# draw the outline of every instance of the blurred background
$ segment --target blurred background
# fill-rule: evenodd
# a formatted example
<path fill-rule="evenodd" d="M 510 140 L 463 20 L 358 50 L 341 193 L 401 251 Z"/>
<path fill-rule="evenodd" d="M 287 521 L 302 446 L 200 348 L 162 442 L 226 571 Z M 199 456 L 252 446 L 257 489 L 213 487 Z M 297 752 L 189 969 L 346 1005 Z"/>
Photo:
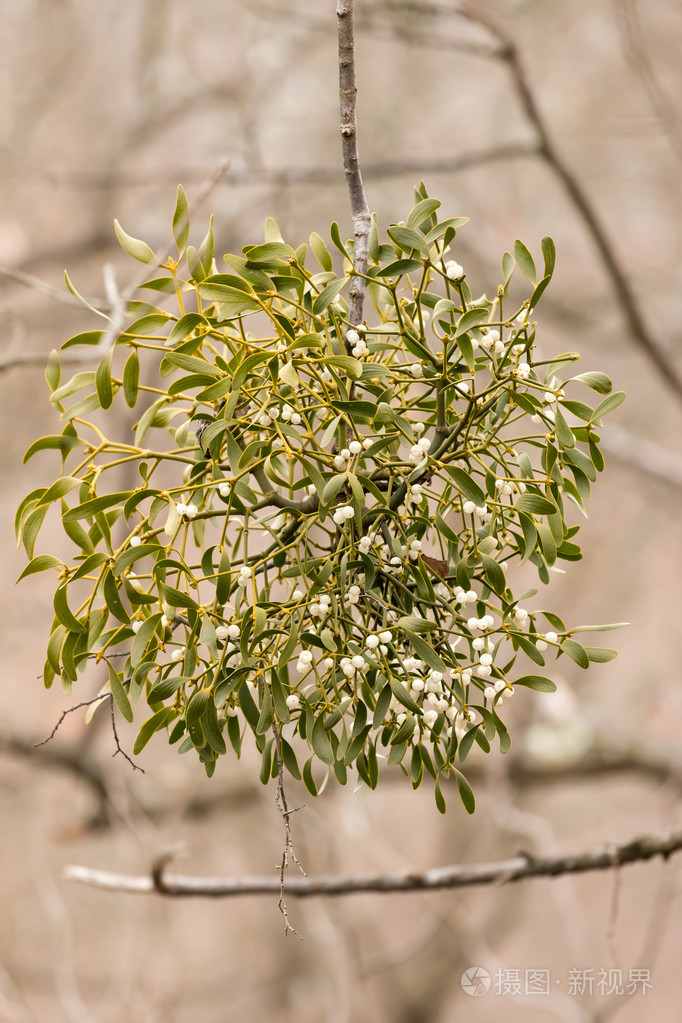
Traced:
<path fill-rule="evenodd" d="M 41 452 L 24 468 L 22 456 L 33 439 L 58 429 L 42 373 L 48 352 L 94 322 L 63 287 L 64 268 L 83 294 L 102 300 L 104 264 L 113 263 L 121 289 L 139 273 L 114 242 L 113 218 L 158 249 L 168 243 L 177 182 L 195 199 L 225 157 L 232 164 L 193 219 L 196 244 L 214 211 L 217 255 L 261 240 L 264 217 L 273 215 L 293 246 L 337 220 L 351 234 L 339 144 L 334 3 L 246 0 L 0 0 L 0 375 L 3 669 L 0 677 L 0 1020 L 7 1023 L 206 1023 L 261 1018 L 277 1023 L 428 1023 L 519 1021 L 677 1020 L 682 929 L 680 857 L 595 874 L 466 891 L 289 901 L 289 916 L 303 939 L 284 935 L 276 897 L 194 901 L 114 894 L 68 884 L 61 875 L 68 862 L 142 874 L 163 850 L 175 849 L 177 871 L 201 874 L 277 874 L 285 834 L 272 789 L 259 786 L 248 749 L 240 763 L 225 757 L 210 783 L 194 758 L 180 758 L 159 740 L 139 757 L 142 775 L 117 756 L 106 713 L 86 727 L 82 711 L 69 716 L 51 743 L 36 749 L 68 706 L 97 692 L 102 682 L 94 671 L 69 698 L 39 681 L 52 614 L 50 578 L 36 575 L 14 588 L 26 557 L 13 546 L 12 521 L 21 497 L 59 472 L 55 453 Z M 428 784 L 414 794 L 397 770 L 374 793 L 331 785 L 317 801 L 288 784 L 296 853 L 309 873 L 385 872 L 588 849 L 680 823 L 682 693 L 679 670 L 682 460 L 680 433 L 682 223 L 682 7 L 674 0 L 495 0 L 470 4 L 471 18 L 454 17 L 455 3 L 357 1 L 360 150 L 369 202 L 384 226 L 407 215 L 421 176 L 449 216 L 470 216 L 455 251 L 476 294 L 496 289 L 501 255 L 519 236 L 536 255 L 544 233 L 557 241 L 558 272 L 539 310 L 539 340 L 545 354 L 581 351 L 581 370 L 603 369 L 629 397 L 603 430 L 608 469 L 596 486 L 582 534 L 584 560 L 553 579 L 552 599 L 534 598 L 576 624 L 628 621 L 632 627 L 594 639 L 619 648 L 619 659 L 584 672 L 564 657 L 556 666 L 557 695 L 521 693 L 513 700 L 512 751 L 505 757 L 472 753 L 468 765 L 479 807 L 469 819 L 450 790 L 448 816 L 438 815 Z M 466 995 L 459 979 L 475 965 L 489 971 L 493 986 L 482 998 Z M 48 519 L 35 553 L 62 551 L 61 530 Z M 549 970 L 549 993 L 529 993 L 532 972 Z M 627 986 L 636 969 L 648 971 L 646 994 Z M 130 751 L 136 731 L 120 724 L 121 743 Z M 542 151 L 533 101 L 549 135 Z M 122 436 L 134 418 L 119 412 Z"/>

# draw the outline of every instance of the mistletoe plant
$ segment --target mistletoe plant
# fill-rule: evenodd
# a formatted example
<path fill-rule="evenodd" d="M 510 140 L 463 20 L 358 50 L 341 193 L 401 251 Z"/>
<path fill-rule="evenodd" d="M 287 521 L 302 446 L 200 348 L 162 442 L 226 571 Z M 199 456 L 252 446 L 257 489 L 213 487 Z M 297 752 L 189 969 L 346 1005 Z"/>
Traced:
<path fill-rule="evenodd" d="M 43 680 L 48 688 L 57 675 L 66 691 L 95 660 L 109 669 L 100 701 L 112 700 L 124 718 L 144 717 L 133 752 L 137 753 L 160 731 L 183 752 L 195 749 L 209 776 L 230 745 L 238 756 L 248 733 L 261 753 L 261 781 L 276 778 L 281 765 L 317 795 L 332 772 L 342 785 L 355 776 L 375 789 L 381 760 L 404 771 L 416 789 L 426 772 L 434 779 L 437 806 L 445 810 L 440 779 L 454 774 L 465 808 L 474 811 L 473 793 L 459 767 L 475 743 L 483 751 L 511 746 L 502 708 L 517 688 L 554 691 L 552 679 L 516 665 L 520 655 L 542 669 L 547 655 L 570 657 L 582 667 L 616 656 L 613 650 L 582 646 L 557 614 L 528 605 L 537 590 L 516 594 L 512 569 L 530 561 L 545 584 L 558 563 L 582 557 L 566 509 L 582 507 L 604 462 L 599 447 L 601 419 L 624 399 L 601 372 L 570 376 L 577 354 L 543 360 L 536 346 L 535 309 L 554 272 L 554 243 L 543 238 L 543 276 L 522 242 L 502 258 L 502 281 L 494 297 L 474 296 L 461 265 L 447 257 L 465 218 L 438 219 L 439 203 L 420 185 L 406 223 L 389 227 L 386 241 L 372 222 L 366 275 L 355 268 L 353 246 L 330 227 L 340 272 L 320 234 L 294 249 L 284 242 L 273 220 L 267 221 L 264 242 L 223 257 L 226 272 L 217 272 L 212 227 L 197 250 L 190 245 L 187 197 L 180 187 L 173 223 L 177 257 L 158 260 L 150 246 L 115 227 L 123 250 L 153 271 L 146 291 L 174 298 L 177 308 L 132 300 L 125 329 L 88 330 L 63 344 L 101 350 L 100 364 L 63 382 L 55 352 L 46 375 L 64 431 L 35 441 L 25 458 L 49 447 L 60 450 L 64 475 L 27 495 L 17 514 L 17 530 L 31 559 L 22 576 L 53 568 L 59 575 Z M 76 552 L 69 562 L 33 550 L 43 519 L 54 504 Z M 344 293 L 361 275 L 374 311 L 363 323 L 354 323 Z M 123 403 L 142 410 L 131 441 L 107 435 Z M 512 300 L 511 278 L 517 265 L 529 283 L 525 299 Z M 605 396 L 594 407 L 584 401 L 584 385 Z"/>

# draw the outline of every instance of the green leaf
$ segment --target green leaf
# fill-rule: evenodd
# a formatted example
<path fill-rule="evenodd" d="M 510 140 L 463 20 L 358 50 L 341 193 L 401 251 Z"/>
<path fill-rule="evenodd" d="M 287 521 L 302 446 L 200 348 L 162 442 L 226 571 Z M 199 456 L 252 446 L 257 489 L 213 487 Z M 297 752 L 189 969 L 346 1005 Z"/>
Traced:
<path fill-rule="evenodd" d="M 408 633 L 409 637 L 410 643 L 419 658 L 423 660 L 427 665 L 437 671 L 445 673 L 447 669 L 443 662 L 432 647 L 418 635 L 414 633 Z"/>
<path fill-rule="evenodd" d="M 446 814 L 446 803 L 441 790 L 438 780 L 435 785 L 434 791 L 434 795 L 436 804 L 438 811 L 442 814 Z"/>
<path fill-rule="evenodd" d="M 321 715 L 315 721 L 312 732 L 311 739 L 311 744 L 318 758 L 325 764 L 332 765 L 335 760 L 328 733 L 324 726 L 324 720 Z"/>
<path fill-rule="evenodd" d="M 422 260 L 408 259 L 403 258 L 392 262 L 377 272 L 376 276 L 380 278 L 398 276 L 409 273 L 416 270 L 422 270 L 424 265 Z"/>
<path fill-rule="evenodd" d="M 133 722 L 133 711 L 128 696 L 123 687 L 121 678 L 110 663 L 107 660 L 107 665 L 109 672 L 109 683 L 112 695 L 115 703 L 124 718 L 129 722 Z"/>
<path fill-rule="evenodd" d="M 46 506 L 63 497 L 81 484 L 82 481 L 74 477 L 61 477 L 56 480 L 48 489 L 37 503 L 37 507 Z"/>
<path fill-rule="evenodd" d="M 469 814 L 473 814 L 475 810 L 475 799 L 473 791 L 465 776 L 457 769 L 453 765 L 452 770 L 455 776 L 461 800 L 466 810 Z"/>
<path fill-rule="evenodd" d="M 359 417 L 365 419 L 370 420 L 374 417 L 376 410 L 376 405 L 367 401 L 358 400 L 354 401 L 332 401 L 331 405 L 338 411 L 344 412 L 350 417 L 351 421 Z"/>
<path fill-rule="evenodd" d="M 160 587 L 163 593 L 165 601 L 172 607 L 179 608 L 197 609 L 198 605 L 196 601 L 191 598 L 188 594 L 176 588 L 162 583 Z"/>
<path fill-rule="evenodd" d="M 536 515 L 548 515 L 555 514 L 558 510 L 556 505 L 548 499 L 539 495 L 529 493 L 525 493 L 518 498 L 515 505 L 517 511 L 521 511 Z"/>
<path fill-rule="evenodd" d="M 256 735 L 263 735 L 267 733 L 272 726 L 274 714 L 272 700 L 270 690 L 267 685 L 263 685 L 263 698 L 259 717 L 256 728 Z"/>
<path fill-rule="evenodd" d="M 247 259 L 248 263 L 264 264 L 287 265 L 291 261 L 295 261 L 296 255 L 292 247 L 280 241 L 270 241 L 263 244 L 245 246 L 242 250 Z"/>
<path fill-rule="evenodd" d="M 30 575 L 44 571 L 50 568 L 57 568 L 62 569 L 65 567 L 63 562 L 58 558 L 54 556 L 45 554 L 33 558 L 18 578 L 17 582 Z"/>
<path fill-rule="evenodd" d="M 104 575 L 103 586 L 103 593 L 106 605 L 115 617 L 124 624 L 130 624 L 130 618 L 124 606 L 121 601 L 115 577 L 109 568 Z"/>
<path fill-rule="evenodd" d="M 111 371 L 114 348 L 113 345 L 101 360 L 96 371 L 95 382 L 100 405 L 102 409 L 107 409 L 111 406 L 113 398 L 113 392 Z"/>
<path fill-rule="evenodd" d="M 65 583 L 58 587 L 55 593 L 53 603 L 56 616 L 61 623 L 71 632 L 85 633 L 87 629 L 85 625 L 78 621 L 70 610 L 67 599 L 67 585 Z"/>
<path fill-rule="evenodd" d="M 541 246 L 544 260 L 544 277 L 551 277 L 554 271 L 556 259 L 556 250 L 554 241 L 549 235 L 542 238 Z"/>
<path fill-rule="evenodd" d="M 391 674 L 389 677 L 389 683 L 391 692 L 395 699 L 408 709 L 414 713 L 420 713 L 420 708 L 403 684 L 395 677 Z"/>
<path fill-rule="evenodd" d="M 614 410 L 622 404 L 626 397 L 625 392 L 620 391 L 614 393 L 603 399 L 595 409 L 591 420 L 594 421 Z"/>
<path fill-rule="evenodd" d="M 156 713 L 143 724 L 134 743 L 133 750 L 133 754 L 137 755 L 142 751 L 149 741 L 154 733 L 167 725 L 177 716 L 178 712 L 175 708 L 169 707 L 165 707 Z"/>
<path fill-rule="evenodd" d="M 558 405 L 554 408 L 555 422 L 555 431 L 557 440 L 563 449 L 575 448 L 575 438 L 572 431 L 568 425 Z"/>
<path fill-rule="evenodd" d="M 356 380 L 362 376 L 363 366 L 360 361 L 350 356 L 329 356 L 319 360 L 322 365 L 329 366 L 340 369 Z"/>
<path fill-rule="evenodd" d="M 325 243 L 321 236 L 314 231 L 309 237 L 310 246 L 314 254 L 324 271 L 328 272 L 332 272 L 333 268 L 333 262 Z"/>
<path fill-rule="evenodd" d="M 320 294 L 315 297 L 313 304 L 313 314 L 316 316 L 325 311 L 335 300 L 347 283 L 347 279 L 341 279 L 333 282 L 326 286 Z"/>
<path fill-rule="evenodd" d="M 425 633 L 435 631 L 438 629 L 436 623 L 420 617 L 414 616 L 401 616 L 395 624 L 398 628 L 402 628 L 407 631 L 415 633 Z"/>
<path fill-rule="evenodd" d="M 487 581 L 493 590 L 498 594 L 502 594 L 506 588 L 506 577 L 500 565 L 496 560 L 481 552 L 481 558 Z"/>
<path fill-rule="evenodd" d="M 487 309 L 481 308 L 473 308 L 463 314 L 459 319 L 454 337 L 457 337 L 484 323 L 488 320 L 489 313 Z"/>
<path fill-rule="evenodd" d="M 611 648 L 603 648 L 587 646 L 584 649 L 588 657 L 590 662 L 600 663 L 604 663 L 612 660 L 618 656 L 618 652 Z"/>
<path fill-rule="evenodd" d="M 556 684 L 550 679 L 546 677 L 537 675 L 527 675 L 513 681 L 513 686 L 520 685 L 541 692 L 556 692 Z"/>
<path fill-rule="evenodd" d="M 123 388 L 125 401 L 129 408 L 133 408 L 136 403 L 138 394 L 140 366 L 138 354 L 135 348 L 128 358 L 125 364 L 123 374 Z"/>
<path fill-rule="evenodd" d="M 589 657 L 584 647 L 576 641 L 571 639 L 566 639 L 560 644 L 560 649 L 566 653 L 581 668 L 586 669 L 589 665 Z"/>
<path fill-rule="evenodd" d="M 396 225 L 394 225 L 388 228 L 387 233 L 393 242 L 401 249 L 408 252 L 415 250 L 420 251 L 428 260 L 429 254 L 429 247 L 423 235 L 416 231 L 409 228 Z"/>
<path fill-rule="evenodd" d="M 114 221 L 115 232 L 122 250 L 138 261 L 146 264 L 157 263 L 156 255 L 148 244 L 127 234 L 116 219 Z"/>
<path fill-rule="evenodd" d="M 517 239 L 514 245 L 514 255 L 517 264 L 528 281 L 534 285 L 537 283 L 537 273 L 533 259 L 529 251 L 523 243 Z"/>
<path fill-rule="evenodd" d="M 405 222 L 405 225 L 408 229 L 417 230 L 422 226 L 441 205 L 440 201 L 434 198 L 425 198 L 417 203 L 410 213 Z"/>
<path fill-rule="evenodd" d="M 173 215 L 172 226 L 173 235 L 180 255 L 184 253 L 189 240 L 190 222 L 189 206 L 186 194 L 181 184 L 178 184 L 177 190 L 176 207 Z"/>
<path fill-rule="evenodd" d="M 130 497 L 130 491 L 126 492 L 120 492 L 91 499 L 74 508 L 69 509 L 62 517 L 64 521 L 74 521 L 80 519 L 92 517 L 97 513 L 123 503 Z"/>
<path fill-rule="evenodd" d="M 134 669 L 140 664 L 151 639 L 159 625 L 162 616 L 161 612 L 158 612 L 145 619 L 133 640 L 131 655 L 131 665 Z"/>
<path fill-rule="evenodd" d="M 607 394 L 611 392 L 613 387 L 612 382 L 608 376 L 601 372 L 587 372 L 571 378 L 572 381 L 583 383 L 599 393 L 603 394 Z"/>
<path fill-rule="evenodd" d="M 86 442 L 79 437 L 62 434 L 42 437 L 35 441 L 28 449 L 23 459 L 24 465 L 35 454 L 42 450 L 60 450 L 63 458 L 75 447 L 82 447 L 86 446 Z"/>
<path fill-rule="evenodd" d="M 480 507 L 485 504 L 486 499 L 483 491 L 467 472 L 459 467 L 450 465 L 445 465 L 445 470 L 448 475 L 453 481 L 462 494 L 468 499 L 473 501 Z"/>

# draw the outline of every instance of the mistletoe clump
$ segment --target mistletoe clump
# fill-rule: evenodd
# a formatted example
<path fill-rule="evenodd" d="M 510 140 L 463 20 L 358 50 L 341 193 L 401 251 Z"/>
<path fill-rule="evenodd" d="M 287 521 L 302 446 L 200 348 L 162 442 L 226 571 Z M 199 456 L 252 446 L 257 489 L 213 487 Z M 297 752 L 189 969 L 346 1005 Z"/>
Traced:
<path fill-rule="evenodd" d="M 559 562 L 581 558 L 566 508 L 582 508 L 603 461 L 599 446 L 602 417 L 624 399 L 601 372 L 571 375 L 577 354 L 544 359 L 536 346 L 534 311 L 554 271 L 553 240 L 542 239 L 544 270 L 539 280 L 531 254 L 519 241 L 502 259 L 503 280 L 493 298 L 473 295 L 462 266 L 449 256 L 464 218 L 438 220 L 439 204 L 421 184 L 406 223 L 389 227 L 385 241 L 372 223 L 367 274 L 360 275 L 374 310 L 362 323 L 352 322 L 344 292 L 361 279 L 336 224 L 330 230 L 339 268 L 319 234 L 294 250 L 269 219 L 264 242 L 225 256 L 217 272 L 212 227 L 198 249 L 189 245 L 189 213 L 181 187 L 173 220 L 177 257 L 159 259 L 148 245 L 116 229 L 123 250 L 158 273 L 142 286 L 163 304 L 135 300 L 125 310 L 129 323 L 77 334 L 62 347 L 88 345 L 101 352 L 99 365 L 62 383 L 56 352 L 46 370 L 53 404 L 65 425 L 61 434 L 35 441 L 26 458 L 45 448 L 60 449 L 65 475 L 24 499 L 16 523 L 31 560 L 23 575 L 54 568 L 59 575 L 43 680 L 48 687 L 58 675 L 67 691 L 94 659 L 109 668 L 101 693 L 131 722 L 137 705 L 149 707 L 133 748 L 136 754 L 160 730 L 183 752 L 194 748 L 210 776 L 229 743 L 239 757 L 245 733 L 252 733 L 262 757 L 261 781 L 277 777 L 280 764 L 316 795 L 332 772 L 342 785 L 353 771 L 372 789 L 378 783 L 380 758 L 403 769 L 416 789 L 426 772 L 434 779 L 437 806 L 445 810 L 440 778 L 454 774 L 465 808 L 474 810 L 473 794 L 459 767 L 475 742 L 484 752 L 511 745 L 501 713 L 517 687 L 553 692 L 553 680 L 515 665 L 520 654 L 542 669 L 546 656 L 568 655 L 582 667 L 616 656 L 614 651 L 581 645 L 557 614 L 528 605 L 538 591 L 514 592 L 513 567 L 530 561 L 545 584 Z M 76 553 L 70 563 L 33 550 L 44 515 L 56 503 Z M 142 406 L 132 441 L 108 437 L 106 409 Z M 511 277 L 517 265 L 529 284 L 524 298 L 512 299 Z M 584 385 L 606 396 L 592 407 L 583 400 Z M 132 468 L 138 481 L 118 490 Z"/>

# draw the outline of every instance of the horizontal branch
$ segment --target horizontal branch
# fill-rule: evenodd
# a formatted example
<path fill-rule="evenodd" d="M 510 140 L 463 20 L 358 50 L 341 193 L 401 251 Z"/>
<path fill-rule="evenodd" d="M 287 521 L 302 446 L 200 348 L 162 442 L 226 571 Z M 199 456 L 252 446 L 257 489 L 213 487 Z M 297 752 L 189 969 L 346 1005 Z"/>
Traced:
<path fill-rule="evenodd" d="M 665 859 L 682 849 L 682 829 L 640 835 L 627 842 L 571 855 L 538 858 L 525 854 L 506 860 L 486 864 L 454 865 L 420 872 L 410 871 L 393 875 L 323 876 L 318 878 L 294 877 L 286 880 L 285 890 L 287 897 L 326 897 L 362 893 L 412 892 L 461 888 L 491 884 L 497 885 L 538 877 L 552 877 L 612 868 L 661 856 Z M 153 867 L 149 876 L 131 876 L 74 865 L 66 867 L 65 876 L 69 880 L 106 890 L 135 894 L 156 894 L 172 897 L 226 897 L 269 894 L 280 895 L 280 876 L 202 877 L 164 873 L 163 868 L 167 858 L 163 857 Z"/>

